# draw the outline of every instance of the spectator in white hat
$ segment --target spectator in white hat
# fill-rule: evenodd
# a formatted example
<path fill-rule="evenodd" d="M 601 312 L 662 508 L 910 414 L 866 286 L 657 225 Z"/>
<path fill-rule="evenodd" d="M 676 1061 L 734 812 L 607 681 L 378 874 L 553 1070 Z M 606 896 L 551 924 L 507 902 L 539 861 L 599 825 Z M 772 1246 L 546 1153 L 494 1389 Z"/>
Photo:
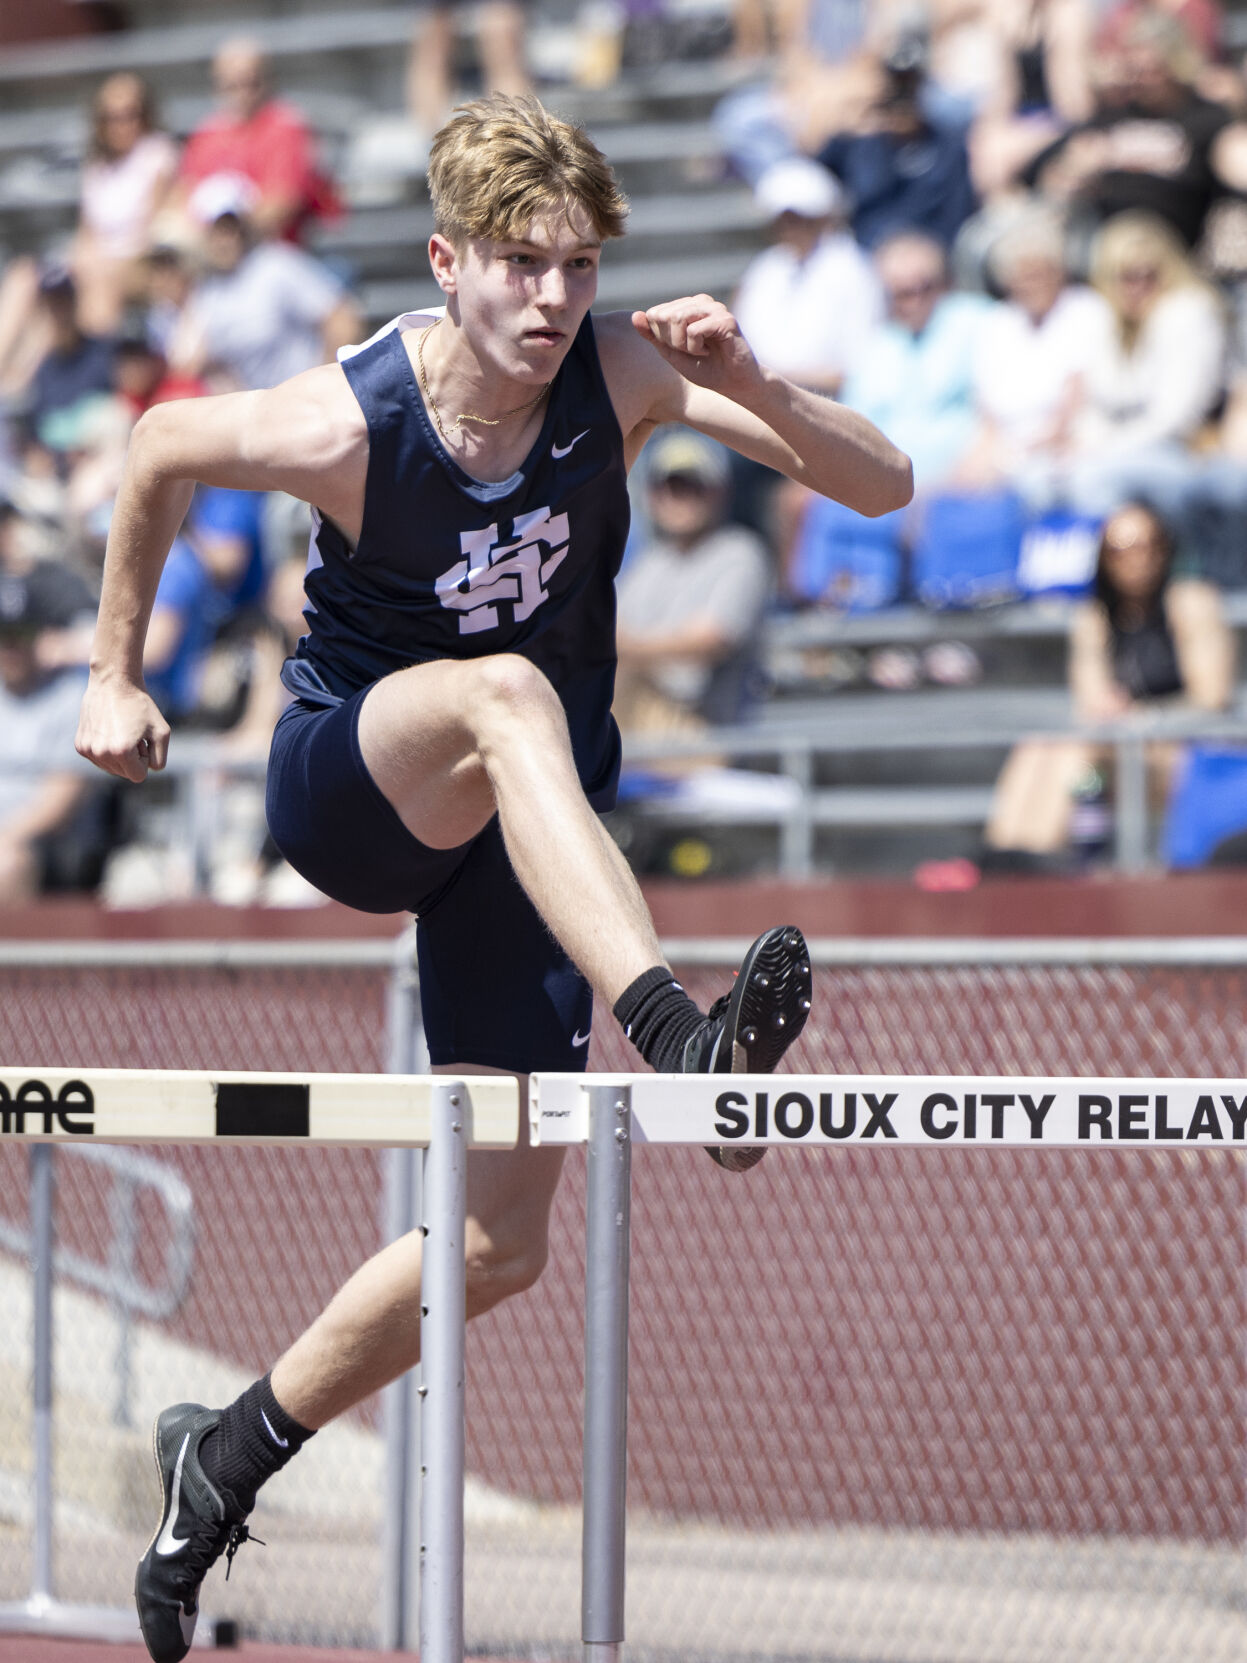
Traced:
<path fill-rule="evenodd" d="M 288 243 L 256 240 L 251 214 L 257 201 L 256 188 L 240 174 L 221 173 L 202 180 L 190 197 L 189 210 L 204 228 L 203 254 L 205 270 L 184 308 L 169 349 L 170 364 L 178 373 L 212 378 L 222 390 L 267 388 L 333 358 L 338 347 L 360 338 L 360 320 L 352 299 L 336 276 L 317 259 Z"/>
<path fill-rule="evenodd" d="M 741 330 L 761 362 L 792 380 L 834 395 L 839 389 L 855 349 L 882 316 L 882 294 L 877 274 L 846 227 L 846 200 L 842 187 L 824 167 L 808 158 L 792 157 L 769 166 L 755 186 L 755 199 L 769 220 L 772 245 L 753 259 L 742 277 L 734 308 Z"/>

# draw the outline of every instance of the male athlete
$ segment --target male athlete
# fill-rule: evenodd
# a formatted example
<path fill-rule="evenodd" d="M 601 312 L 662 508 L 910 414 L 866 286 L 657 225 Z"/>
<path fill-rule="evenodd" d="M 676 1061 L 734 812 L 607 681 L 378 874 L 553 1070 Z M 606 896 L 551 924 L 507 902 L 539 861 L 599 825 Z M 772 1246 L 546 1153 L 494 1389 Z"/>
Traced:
<path fill-rule="evenodd" d="M 671 976 L 635 880 L 596 816 L 614 801 L 620 742 L 610 715 L 614 667 L 614 583 L 628 527 L 627 469 L 657 424 L 681 421 L 868 515 L 901 507 L 911 496 L 910 464 L 868 421 L 759 367 L 727 309 L 705 295 L 591 320 L 602 244 L 623 231 L 626 204 L 604 159 L 584 134 L 529 101 L 492 97 L 460 109 L 435 138 L 429 172 L 436 227 L 428 248 L 445 315 L 404 315 L 355 352 L 270 390 L 154 407 L 136 426 L 110 534 L 100 615 L 77 747 L 106 771 L 137 781 L 165 764 L 170 731 L 142 685 L 141 647 L 162 563 L 188 509 L 195 483 L 291 493 L 315 506 L 307 585 L 309 633 L 282 672 L 295 699 L 274 732 L 266 796 L 271 833 L 290 862 L 330 896 L 361 909 L 417 913 L 421 994 L 432 1065 L 453 1074 L 584 1068 L 594 991 L 605 998 L 647 1064 L 664 1071 L 771 1071 L 803 1026 L 810 1002 L 809 956 L 796 928 L 770 930 L 749 949 L 734 987 L 704 1016 Z M 270 1372 L 221 1412 L 183 1403 L 160 1414 L 153 1438 L 163 1497 L 162 1520 L 136 1574 L 136 1598 L 147 1647 L 157 1663 L 181 1660 L 190 1645 L 203 1575 L 242 1541 L 259 1486 L 317 1430 L 418 1360 L 420 1236 L 414 1233 L 369 1260 Z M 467 1314 L 473 1317 L 532 1284 L 542 1269 L 561 1150 L 473 1155 L 468 1183 Z"/>

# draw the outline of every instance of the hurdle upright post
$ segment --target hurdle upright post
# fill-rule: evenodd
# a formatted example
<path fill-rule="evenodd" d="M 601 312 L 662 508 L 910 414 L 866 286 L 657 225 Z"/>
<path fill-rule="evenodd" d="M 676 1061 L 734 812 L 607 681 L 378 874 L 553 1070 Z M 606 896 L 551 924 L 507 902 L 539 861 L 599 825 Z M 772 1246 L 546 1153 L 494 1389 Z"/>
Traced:
<path fill-rule="evenodd" d="M 464 1639 L 463 1573 L 465 1444 L 464 1417 L 465 1334 L 465 1233 L 468 1093 L 464 1083 L 447 1078 L 434 1086 L 431 1134 L 424 1165 L 421 1318 L 421 1578 L 419 1626 L 421 1663 L 463 1663 Z"/>
<path fill-rule="evenodd" d="M 626 1508 L 628 1317 L 630 1246 L 631 1087 L 610 1083 L 587 1087 L 590 1102 L 586 1210 L 586 1299 L 583 1473 L 582 1639 L 585 1663 L 620 1663 L 624 1639 Z"/>
<path fill-rule="evenodd" d="M 384 1440 L 386 1459 L 380 1635 L 383 1650 L 415 1651 L 419 1643 L 420 1458 L 419 1413 L 420 1364 L 387 1386 L 384 1395 Z M 423 1028 L 414 924 L 398 938 L 394 949 L 387 995 L 388 1074 L 428 1074 L 430 1068 Z M 423 1221 L 422 1187 L 424 1151 L 418 1148 L 392 1147 L 384 1151 L 384 1196 L 381 1222 L 387 1244 L 421 1228 Z"/>
<path fill-rule="evenodd" d="M 53 1554 L 53 1446 L 52 1442 L 53 1354 L 53 1215 L 54 1199 L 53 1148 L 40 1144 L 30 1150 L 30 1180 L 31 1250 L 33 1263 L 34 1441 L 34 1536 L 30 1605 L 35 1608 L 49 1604 L 52 1598 Z"/>

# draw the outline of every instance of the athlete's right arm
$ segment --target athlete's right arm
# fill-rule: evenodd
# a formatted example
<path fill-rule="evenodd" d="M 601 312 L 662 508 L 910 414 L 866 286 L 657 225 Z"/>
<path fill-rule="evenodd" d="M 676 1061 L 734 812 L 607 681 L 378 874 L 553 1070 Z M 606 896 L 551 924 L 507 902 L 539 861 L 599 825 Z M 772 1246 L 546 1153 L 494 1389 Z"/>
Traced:
<path fill-rule="evenodd" d="M 98 618 L 76 744 L 80 753 L 105 771 L 137 782 L 165 764 L 170 729 L 144 687 L 142 668 L 144 642 L 164 561 L 187 513 L 196 482 L 237 489 L 282 491 L 318 505 L 354 542 L 360 527 L 367 462 L 367 433 L 362 413 L 338 365 L 321 366 L 273 389 L 167 403 L 151 408 L 135 426 L 109 532 Z"/>

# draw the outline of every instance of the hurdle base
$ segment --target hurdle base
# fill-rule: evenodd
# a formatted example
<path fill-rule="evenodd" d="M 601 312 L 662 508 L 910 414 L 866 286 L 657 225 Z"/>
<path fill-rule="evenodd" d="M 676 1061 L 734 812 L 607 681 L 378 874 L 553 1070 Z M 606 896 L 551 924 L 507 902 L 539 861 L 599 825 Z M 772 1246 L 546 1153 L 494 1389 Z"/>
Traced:
<path fill-rule="evenodd" d="M 0 1603 L 0 1635 L 18 1633 L 121 1644 L 143 1643 L 137 1616 L 134 1612 L 106 1606 L 67 1603 L 41 1595 L 33 1595 L 22 1602 Z M 238 1644 L 238 1627 L 232 1619 L 212 1619 L 201 1616 L 194 1639 L 195 1648 L 229 1648 Z"/>

